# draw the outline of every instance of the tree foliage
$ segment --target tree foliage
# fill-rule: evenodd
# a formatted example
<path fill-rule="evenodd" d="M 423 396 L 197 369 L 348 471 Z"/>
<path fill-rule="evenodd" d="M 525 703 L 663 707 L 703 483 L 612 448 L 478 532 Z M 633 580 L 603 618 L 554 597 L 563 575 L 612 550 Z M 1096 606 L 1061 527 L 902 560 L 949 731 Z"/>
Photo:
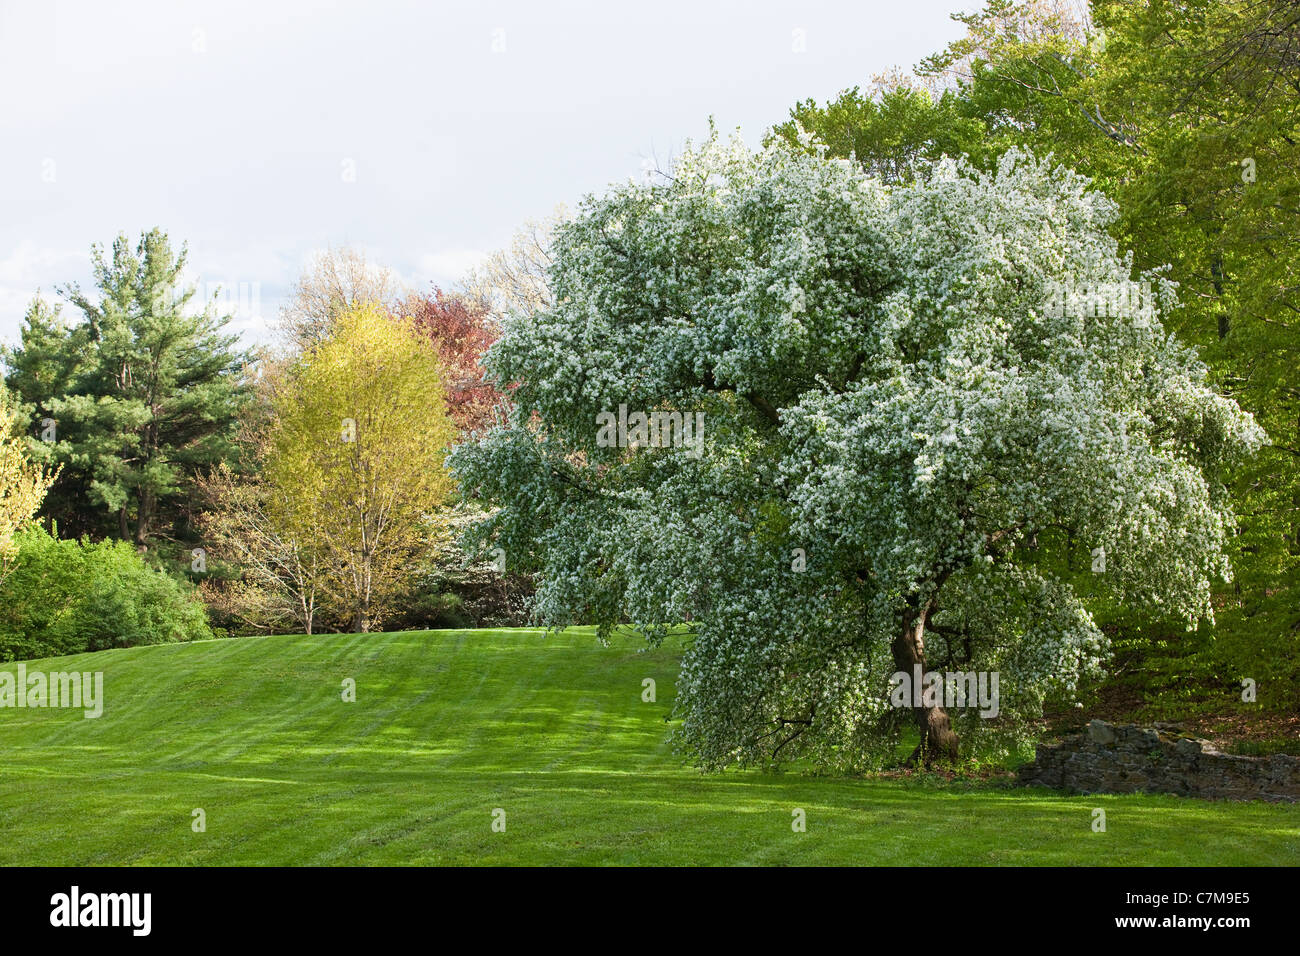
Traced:
<path fill-rule="evenodd" d="M 825 159 L 776 140 L 758 154 L 716 139 L 687 153 L 663 185 L 628 185 L 587 203 L 555 239 L 551 308 L 509 321 L 485 362 L 497 382 L 518 382 L 511 421 L 452 456 L 457 477 L 501 508 L 479 528 L 518 566 L 542 572 L 536 612 L 550 626 L 594 618 L 606 631 L 626 616 L 653 636 L 688 620 L 695 629 L 678 686 L 679 741 L 706 767 L 807 755 L 823 763 L 850 767 L 897 730 L 885 694 L 890 671 L 953 665 L 1002 673 L 1003 712 L 1033 715 L 1049 691 L 1069 699 L 1080 677 L 1101 664 L 1106 644 L 1091 615 L 1100 602 L 1122 602 L 1194 622 L 1210 613 L 1209 580 L 1228 573 L 1223 547 L 1234 523 L 1222 475 L 1261 440 L 1252 418 L 1207 387 L 1205 367 L 1160 325 L 1173 293 L 1156 275 L 1137 276 L 1108 233 L 1116 207 L 1071 172 L 1013 153 L 987 174 L 947 161 L 890 190 L 851 163 Z M 603 447 L 595 422 L 618 407 L 704 414 L 703 448 Z M 1152 294 L 1091 311 L 1052 307 L 1056 283 L 1122 285 L 1149 281 Z M 913 709 L 922 737 L 917 758 L 950 755 L 955 743 L 942 706 Z M 1106 574 L 1092 575 L 1090 556 L 1099 547 L 1107 554 Z"/>
<path fill-rule="evenodd" d="M 7 575 L 17 551 L 14 534 L 23 528 L 34 518 L 54 477 L 39 463 L 31 460 L 20 429 L 22 417 L 14 407 L 4 388 L 0 385 L 0 584 Z"/>
<path fill-rule="evenodd" d="M 449 412 L 456 427 L 464 432 L 483 431 L 505 405 L 506 397 L 484 378 L 479 359 L 500 334 L 498 324 L 482 301 L 468 296 L 448 293 L 436 287 L 428 294 L 410 293 L 395 309 L 396 314 L 409 318 L 420 332 L 426 336 L 437 352 L 446 377 L 446 395 Z"/>
<path fill-rule="evenodd" d="M 212 638 L 205 611 L 190 584 L 151 568 L 128 542 L 60 539 L 34 524 L 15 535 L 17 551 L 10 575 L 0 584 L 0 662 L 76 654 L 89 651 Z"/>
<path fill-rule="evenodd" d="M 286 345 L 295 353 L 314 346 L 329 336 L 336 316 L 347 309 L 370 302 L 389 305 L 401 296 L 400 283 L 389 268 L 368 261 L 362 250 L 345 246 L 316 253 L 294 284 L 289 302 L 282 309 L 279 320 L 279 331 Z"/>
<path fill-rule="evenodd" d="M 1294 702 L 1295 640 L 1300 630 L 1300 468 L 1300 390 L 1295 353 L 1300 241 L 1300 154 L 1300 20 L 1294 4 L 1274 0 L 1190 0 L 1184 3 L 1096 1 L 1089 8 L 1046 0 L 994 0 L 973 13 L 956 15 L 967 35 L 921 63 L 920 73 L 943 84 L 942 104 L 931 109 L 936 131 L 923 145 L 965 155 L 986 169 L 1010 148 L 1027 147 L 1085 174 L 1118 205 L 1109 231 L 1133 256 L 1138 271 L 1168 266 L 1165 276 L 1178 285 L 1180 307 L 1164 316 L 1167 328 L 1198 349 L 1216 387 L 1252 413 L 1270 437 L 1262 453 L 1241 464 L 1229 481 L 1241 525 L 1228 544 L 1237 573 L 1233 586 L 1218 588 L 1220 648 L 1208 640 L 1183 644 L 1217 662 L 1206 674 L 1210 682 L 1234 687 L 1245 657 L 1266 656 L 1276 668 L 1268 697 L 1275 706 Z M 797 103 L 782 133 L 793 142 L 795 121 L 824 135 L 832 156 L 856 155 L 871 170 L 877 162 L 867 148 L 837 132 L 884 126 L 866 139 L 895 144 L 900 161 L 912 156 L 907 124 L 886 122 L 884 109 L 851 91 L 823 107 Z M 1235 664 L 1219 652 L 1228 645 L 1237 648 Z"/>
<path fill-rule="evenodd" d="M 9 383 L 32 413 L 32 452 L 63 467 L 45 512 L 75 533 L 116 534 L 142 550 L 188 533 L 191 478 L 196 472 L 233 456 L 233 426 L 247 391 L 242 375 L 250 357 L 235 347 L 237 337 L 224 332 L 227 319 L 216 315 L 211 303 L 202 312 L 187 308 L 195 292 L 180 285 L 186 252 L 175 255 L 165 234 L 156 229 L 143 235 L 134 250 L 124 235 L 115 240 L 110 258 L 94 247 L 95 298 L 73 285 L 64 292 L 82 314 L 81 322 L 71 326 L 40 300 L 28 311 L 19 347 L 5 354 Z"/>
<path fill-rule="evenodd" d="M 311 536 L 299 534 L 293 524 L 285 520 L 281 494 L 254 468 L 245 474 L 236 473 L 224 463 L 198 479 L 198 490 L 205 507 L 199 521 L 206 550 L 210 549 L 215 560 L 200 586 L 206 603 L 221 619 L 233 622 L 239 629 L 266 632 L 293 630 L 314 634 L 325 585 L 324 551 Z M 251 450 L 258 465 L 267 449 L 261 445 Z"/>
<path fill-rule="evenodd" d="M 308 553 L 319 570 L 322 596 L 353 629 L 364 632 L 378 625 L 407 582 L 416 556 L 436 546 L 440 511 L 455 489 L 442 460 L 456 433 L 444 403 L 445 378 L 436 349 L 409 319 L 394 319 L 377 303 L 361 303 L 337 313 L 329 336 L 296 359 L 277 390 L 262 472 L 268 521 L 281 540 Z"/>
<path fill-rule="evenodd" d="M 559 205 L 545 219 L 528 221 L 514 236 L 508 248 L 495 251 L 482 263 L 469 273 L 461 285 L 461 291 L 470 298 L 481 302 L 495 320 L 500 320 L 510 313 L 529 314 L 548 305 L 551 300 L 549 273 L 552 261 L 551 247 L 556 231 L 571 217 L 565 206 Z"/>

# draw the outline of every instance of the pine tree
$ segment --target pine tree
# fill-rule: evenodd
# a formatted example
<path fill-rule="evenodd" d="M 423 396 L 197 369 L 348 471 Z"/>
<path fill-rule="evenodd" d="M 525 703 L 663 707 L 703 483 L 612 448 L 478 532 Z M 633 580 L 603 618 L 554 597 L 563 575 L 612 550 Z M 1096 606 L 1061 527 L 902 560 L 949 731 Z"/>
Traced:
<path fill-rule="evenodd" d="M 56 504 L 73 513 L 73 529 L 120 536 L 145 551 L 158 540 L 184 532 L 192 475 L 234 455 L 232 436 L 237 413 L 248 392 L 241 374 L 251 357 L 236 348 L 237 337 L 223 332 L 229 318 L 218 316 L 210 303 L 201 313 L 187 308 L 195 290 L 180 285 L 187 252 L 174 253 L 165 233 L 155 229 L 143 235 L 134 250 L 124 234 L 114 241 L 110 259 L 98 245 L 92 251 L 97 294 L 88 296 L 75 284 L 59 291 L 82 312 L 82 321 L 67 328 L 49 308 L 33 305 L 24 324 L 21 346 L 6 356 L 10 384 L 33 411 L 34 429 L 50 442 L 51 458 L 65 467 Z M 53 433 L 40 422 L 53 418 Z"/>

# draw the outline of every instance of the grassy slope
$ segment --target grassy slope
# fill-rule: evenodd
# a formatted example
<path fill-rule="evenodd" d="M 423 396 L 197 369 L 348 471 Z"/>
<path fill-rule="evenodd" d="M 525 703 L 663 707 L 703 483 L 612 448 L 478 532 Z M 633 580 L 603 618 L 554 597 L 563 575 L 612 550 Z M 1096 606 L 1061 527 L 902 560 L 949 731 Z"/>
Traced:
<path fill-rule="evenodd" d="M 526 630 L 264 638 L 130 649 L 29 664 L 29 669 L 102 669 L 107 701 L 103 718 L 86 721 L 79 711 L 0 709 L 0 864 L 752 863 L 757 864 L 1300 864 L 1300 808 L 1252 804 L 1219 804 L 1168 797 L 1070 797 L 998 786 L 729 773 L 705 776 L 681 765 L 665 742 L 677 653 L 671 647 L 638 654 L 641 643 L 630 637 L 603 649 L 586 629 L 552 637 Z M 1107 809 L 1108 833 L 1090 832 L 1093 807 Z M 641 703 L 641 680 L 657 680 L 658 703 Z M 358 702 L 339 699 L 344 677 L 357 680 Z M 807 833 L 791 832 L 791 810 L 807 811 Z M 191 809 L 206 810 L 207 832 L 191 832 Z M 491 832 L 491 813 L 506 809 L 507 832 Z"/>

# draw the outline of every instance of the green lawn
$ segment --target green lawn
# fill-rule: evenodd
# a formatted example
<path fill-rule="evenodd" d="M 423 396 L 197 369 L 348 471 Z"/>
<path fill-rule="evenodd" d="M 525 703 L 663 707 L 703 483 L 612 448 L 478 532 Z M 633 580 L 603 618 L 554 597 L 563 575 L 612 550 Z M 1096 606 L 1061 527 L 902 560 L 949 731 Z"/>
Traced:
<path fill-rule="evenodd" d="M 29 670 L 103 670 L 106 702 L 103 717 L 88 720 L 78 711 L 0 708 L 0 864 L 83 865 L 138 864 L 815 864 L 1300 865 L 1300 807 L 1213 803 L 1169 797 L 1070 797 L 1002 785 L 735 773 L 704 775 L 682 765 L 666 744 L 677 652 L 672 646 L 647 653 L 633 636 L 603 649 L 588 629 L 547 637 L 537 630 L 462 631 L 252 638 L 113 651 L 27 664 Z M 1106 808 L 1108 833 L 1091 832 L 1094 807 Z M 645 677 L 657 681 L 657 703 L 640 701 Z M 342 681 L 356 679 L 357 703 L 341 701 Z M 806 811 L 807 832 L 791 832 L 793 809 Z M 206 833 L 190 828 L 195 807 L 206 811 Z M 492 832 L 493 809 L 505 809 L 506 832 Z"/>

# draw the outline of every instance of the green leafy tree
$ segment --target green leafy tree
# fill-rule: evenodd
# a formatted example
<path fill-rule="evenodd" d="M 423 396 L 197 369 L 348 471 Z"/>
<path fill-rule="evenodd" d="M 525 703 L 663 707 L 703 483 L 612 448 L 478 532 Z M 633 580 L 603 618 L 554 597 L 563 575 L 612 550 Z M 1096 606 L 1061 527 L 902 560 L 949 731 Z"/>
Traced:
<path fill-rule="evenodd" d="M 867 171 L 888 184 L 909 181 L 918 162 L 949 156 L 966 156 L 978 163 L 987 157 L 984 124 L 959 112 L 961 102 L 955 93 L 901 85 L 882 88 L 878 96 L 864 95 L 857 86 L 822 107 L 810 99 L 791 108 L 789 121 L 774 127 L 769 136 L 783 139 L 789 146 L 808 148 L 815 139 L 831 156 L 855 158 Z"/>
<path fill-rule="evenodd" d="M 1113 191 L 1125 212 L 1122 227 L 1142 259 L 1169 261 L 1187 306 L 1171 323 L 1181 337 L 1198 345 L 1222 389 L 1255 414 L 1272 439 L 1264 452 L 1239 470 L 1233 486 L 1244 520 L 1235 544 L 1239 552 L 1237 587 L 1225 597 L 1224 627 L 1244 635 L 1236 667 L 1264 635 L 1278 661 L 1294 660 L 1300 613 L 1300 391 L 1300 91 L 1300 20 L 1294 3 L 1192 0 L 1184 4 L 1096 2 L 1093 15 L 1107 40 L 1095 81 L 1098 99 L 1136 117 L 1130 173 Z M 1275 675 L 1291 696 L 1274 695 L 1275 703 L 1297 702 L 1293 666 Z M 1236 685 L 1238 673 L 1218 674 Z"/>

